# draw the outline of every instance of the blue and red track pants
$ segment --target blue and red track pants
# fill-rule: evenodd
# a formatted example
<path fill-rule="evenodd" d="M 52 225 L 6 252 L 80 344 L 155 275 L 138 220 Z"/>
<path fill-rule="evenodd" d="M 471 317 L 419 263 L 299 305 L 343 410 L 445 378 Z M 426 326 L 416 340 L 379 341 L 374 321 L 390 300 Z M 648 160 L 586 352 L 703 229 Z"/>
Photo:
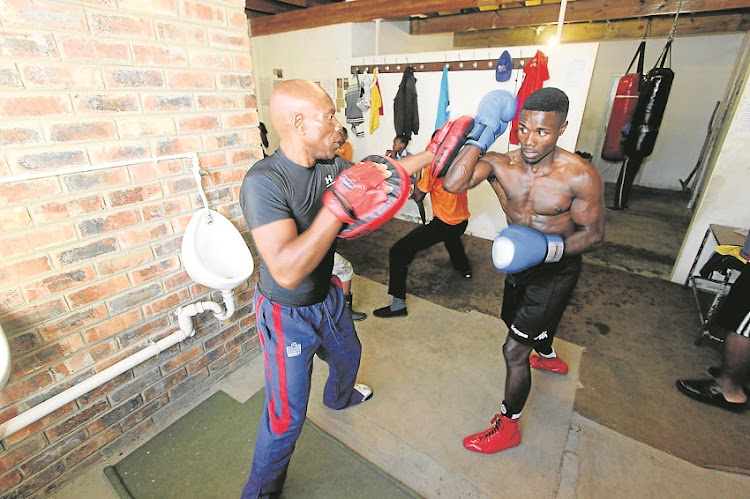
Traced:
<path fill-rule="evenodd" d="M 329 375 L 324 388 L 323 403 L 331 409 L 342 409 L 361 401 L 361 394 L 353 389 L 361 358 L 361 345 L 342 293 L 340 281 L 334 277 L 325 301 L 310 306 L 292 307 L 272 302 L 256 290 L 255 297 L 256 323 L 265 362 L 265 407 L 259 425 L 251 472 L 243 493 L 242 498 L 256 498 L 260 496 L 277 496 L 281 492 L 289 463 L 305 419 L 309 396 L 314 354 L 329 365 Z"/>

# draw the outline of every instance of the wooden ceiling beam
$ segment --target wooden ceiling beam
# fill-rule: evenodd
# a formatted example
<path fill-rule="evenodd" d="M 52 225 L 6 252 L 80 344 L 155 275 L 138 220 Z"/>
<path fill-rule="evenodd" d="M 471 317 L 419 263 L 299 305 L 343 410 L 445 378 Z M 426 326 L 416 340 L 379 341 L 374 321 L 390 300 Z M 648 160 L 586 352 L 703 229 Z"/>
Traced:
<path fill-rule="evenodd" d="M 288 5 L 284 3 L 267 0 L 245 0 L 245 9 L 266 14 L 275 14 L 297 10 L 300 8 L 293 5 Z"/>
<path fill-rule="evenodd" d="M 495 11 L 413 20 L 409 23 L 411 35 L 457 32 L 526 26 L 535 26 L 557 22 L 560 5 L 552 4 L 529 7 L 509 8 Z M 654 16 L 675 15 L 680 4 L 680 0 L 580 0 L 566 4 L 565 23 L 592 21 L 600 21 L 626 19 Z M 683 0 L 680 10 L 680 14 L 723 11 L 750 8 L 750 0 Z"/>
<path fill-rule="evenodd" d="M 466 8 L 472 8 L 490 5 L 513 4 L 513 0 L 401 0 L 397 2 L 390 0 L 360 0 L 356 1 L 332 3 L 274 15 L 263 18 L 250 19 L 252 36 L 259 36 L 344 23 L 357 22 L 365 22 L 383 18 L 393 18 L 406 17 L 413 15 Z"/>
<path fill-rule="evenodd" d="M 643 38 L 647 28 L 649 37 L 666 37 L 670 32 L 674 19 L 670 16 L 608 22 L 578 23 L 565 26 L 562 33 L 562 42 L 598 41 L 605 39 L 614 39 Z M 556 34 L 554 27 L 548 26 L 540 30 L 529 27 L 524 27 L 456 33 L 454 37 L 454 48 L 503 47 L 546 44 L 550 37 Z M 715 33 L 742 32 L 750 29 L 750 13 L 740 13 L 738 14 L 727 14 L 679 15 L 676 32 L 678 38 L 682 35 L 693 35 Z"/>

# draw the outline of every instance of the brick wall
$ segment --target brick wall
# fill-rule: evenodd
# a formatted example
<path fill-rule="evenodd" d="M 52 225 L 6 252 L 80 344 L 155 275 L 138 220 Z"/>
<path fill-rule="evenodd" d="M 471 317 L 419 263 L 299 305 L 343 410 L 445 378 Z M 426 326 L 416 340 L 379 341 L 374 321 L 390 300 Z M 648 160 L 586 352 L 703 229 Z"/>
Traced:
<path fill-rule="evenodd" d="M 211 207 L 228 217 L 248 236 L 236 198 L 246 169 L 262 156 L 248 36 L 242 0 L 2 0 L 0 11 L 0 177 L 196 151 L 202 168 L 210 173 L 202 179 Z M 0 422 L 5 421 L 178 329 L 175 309 L 202 299 L 220 300 L 219 293 L 193 283 L 181 267 L 180 242 L 189 218 L 201 204 L 188 161 L 170 160 L 0 185 L 0 321 L 9 341 L 13 357 L 11 381 L 0 393 Z M 190 405 L 208 386 L 258 353 L 249 283 L 237 290 L 237 312 L 229 321 L 219 322 L 209 312 L 196 317 L 197 334 L 2 441 L 0 452 L 0 490 L 5 497 L 45 495 L 93 461 L 109 455 Z"/>

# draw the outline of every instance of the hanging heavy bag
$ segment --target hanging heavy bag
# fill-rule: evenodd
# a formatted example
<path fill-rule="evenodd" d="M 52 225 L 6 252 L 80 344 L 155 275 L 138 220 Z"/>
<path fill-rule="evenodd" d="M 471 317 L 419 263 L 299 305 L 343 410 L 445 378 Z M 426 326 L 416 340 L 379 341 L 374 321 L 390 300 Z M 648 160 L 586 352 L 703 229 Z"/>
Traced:
<path fill-rule="evenodd" d="M 624 157 L 624 139 L 623 128 L 631 123 L 639 97 L 639 93 L 643 78 L 643 72 L 645 56 L 645 39 L 640 44 L 623 77 L 619 79 L 606 131 L 601 154 L 602 158 L 609 161 L 621 161 Z M 637 58 L 638 60 L 636 73 L 629 72 Z"/>
<path fill-rule="evenodd" d="M 650 155 L 653 151 L 666 106 L 674 76 L 674 72 L 668 68 L 663 68 L 671 46 L 671 41 L 668 41 L 656 65 L 648 72 L 643 83 L 630 128 L 624 143 L 624 151 L 627 156 L 644 158 Z"/>

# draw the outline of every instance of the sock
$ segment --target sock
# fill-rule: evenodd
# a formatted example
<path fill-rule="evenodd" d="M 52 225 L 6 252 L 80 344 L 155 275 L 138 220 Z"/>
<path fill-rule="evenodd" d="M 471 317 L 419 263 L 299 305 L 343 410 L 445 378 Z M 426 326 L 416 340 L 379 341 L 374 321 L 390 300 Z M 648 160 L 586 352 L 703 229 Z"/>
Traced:
<path fill-rule="evenodd" d="M 510 419 L 515 420 L 519 419 L 521 415 L 520 411 L 516 413 L 507 407 L 505 401 L 503 401 L 501 405 L 501 414 L 505 417 Z"/>
<path fill-rule="evenodd" d="M 538 351 L 538 352 L 542 357 L 550 359 L 553 358 L 557 357 L 556 353 L 552 347 L 551 352 L 552 353 L 547 354 L 543 353 Z"/>
<path fill-rule="evenodd" d="M 406 304 L 405 299 L 398 298 L 394 296 L 392 300 L 392 302 L 390 306 L 391 311 L 397 311 L 406 308 Z"/>

